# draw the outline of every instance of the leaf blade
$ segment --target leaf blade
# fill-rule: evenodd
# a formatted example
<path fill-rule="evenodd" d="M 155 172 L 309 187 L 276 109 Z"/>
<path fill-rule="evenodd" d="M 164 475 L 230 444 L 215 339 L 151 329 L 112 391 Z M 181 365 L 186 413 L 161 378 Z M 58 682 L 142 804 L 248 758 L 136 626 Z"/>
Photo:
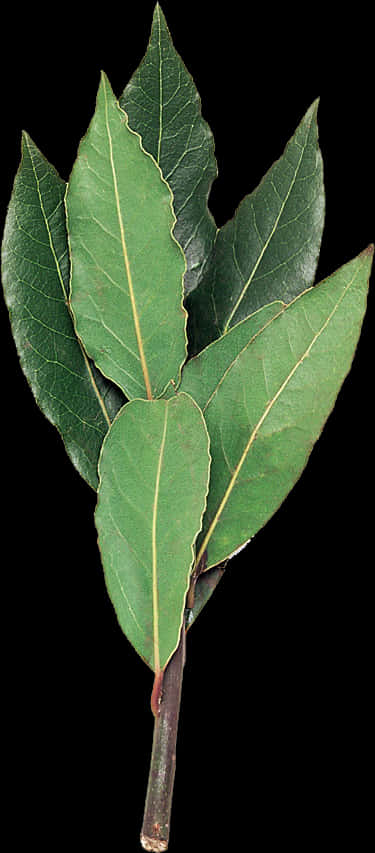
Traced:
<path fill-rule="evenodd" d="M 119 385 L 128 397 L 158 397 L 172 378 L 178 383 L 181 366 L 186 356 L 186 313 L 182 305 L 182 282 L 185 266 L 183 253 L 171 233 L 174 222 L 171 193 L 152 157 L 143 150 L 140 137 L 129 128 L 126 115 L 119 107 L 106 76 L 102 74 L 95 113 L 87 133 L 81 142 L 67 191 L 67 206 L 72 264 L 71 289 L 71 303 L 78 335 L 83 341 L 86 349 L 104 375 Z"/>
<path fill-rule="evenodd" d="M 197 355 L 188 361 L 184 367 L 181 384 L 179 390 L 184 391 L 192 396 L 196 401 L 204 413 L 212 396 L 217 390 L 218 386 L 243 348 L 248 346 L 251 342 L 285 308 L 285 304 L 279 301 L 275 301 L 269 305 L 263 307 L 240 323 L 219 339 L 208 346 Z"/>
<path fill-rule="evenodd" d="M 127 404 L 115 420 L 104 442 L 99 466 L 100 476 L 96 521 L 107 587 L 122 629 L 139 654 L 155 672 L 163 670 L 178 644 L 190 571 L 194 558 L 193 546 L 200 527 L 206 502 L 210 460 L 208 435 L 201 412 L 195 402 L 187 394 L 178 394 L 169 400 L 134 400 Z"/>
<path fill-rule="evenodd" d="M 199 352 L 203 347 L 264 305 L 278 299 L 287 303 L 313 284 L 319 253 L 324 222 L 324 195 L 322 159 L 318 144 L 317 110 L 319 101 L 315 101 L 307 111 L 281 157 L 272 166 L 255 190 L 244 198 L 232 219 L 218 231 L 212 255 L 199 288 L 187 300 L 189 319 L 188 331 L 192 354 Z"/>
<path fill-rule="evenodd" d="M 43 156 L 28 134 L 24 133 L 22 139 L 22 153 L 20 165 L 15 180 L 6 220 L 2 248 L 2 274 L 5 298 L 10 314 L 12 330 L 23 371 L 39 406 L 48 419 L 58 429 L 73 464 L 86 481 L 95 489 L 98 483 L 97 464 L 101 443 L 108 428 L 110 420 L 124 402 L 121 392 L 105 381 L 90 362 L 76 338 L 68 306 L 69 264 L 64 205 L 66 184 Z"/>
<path fill-rule="evenodd" d="M 202 117 L 200 98 L 192 78 L 174 47 L 163 12 L 157 2 L 155 8 L 149 44 L 144 58 L 120 97 L 120 105 L 128 114 L 131 127 L 141 135 L 144 148 L 154 156 L 173 192 L 176 221 L 174 233 L 185 253 L 187 265 L 184 281 L 185 294 L 197 287 L 207 259 L 211 253 L 217 229 L 213 218 L 208 208 L 207 201 L 212 184 L 217 175 L 213 137 L 209 127 Z"/>
<path fill-rule="evenodd" d="M 189 360 L 183 369 L 182 378 L 179 391 L 187 393 L 197 402 L 201 409 L 203 414 L 213 393 L 232 363 L 244 346 L 248 344 L 285 306 L 279 301 L 263 308 L 232 329 L 229 333 L 211 344 L 197 356 Z M 200 574 L 195 585 L 194 604 L 188 615 L 188 627 L 190 628 L 205 606 L 223 575 L 226 563 L 222 564 Z M 166 399 L 175 393 L 172 389 L 168 389 Z"/>
<path fill-rule="evenodd" d="M 238 357 L 206 408 L 205 417 L 210 436 L 212 461 L 210 491 L 202 534 L 199 539 L 197 561 L 208 548 L 208 569 L 230 556 L 261 528 L 281 504 L 305 467 L 310 452 L 333 406 L 341 385 L 351 366 L 365 309 L 372 254 L 370 248 L 327 279 L 296 298 Z"/>

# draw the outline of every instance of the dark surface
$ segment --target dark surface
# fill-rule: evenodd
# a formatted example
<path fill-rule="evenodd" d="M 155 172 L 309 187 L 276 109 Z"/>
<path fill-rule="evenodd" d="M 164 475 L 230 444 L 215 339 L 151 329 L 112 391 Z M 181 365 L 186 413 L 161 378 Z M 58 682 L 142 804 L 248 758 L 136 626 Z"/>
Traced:
<path fill-rule="evenodd" d="M 370 741 L 370 694 L 373 603 L 371 542 L 373 459 L 372 394 L 374 299 L 372 295 L 354 365 L 303 476 L 280 510 L 241 555 L 234 559 L 206 609 L 188 635 L 170 851 L 206 851 L 217 845 L 265 851 L 282 842 L 294 850 L 344 842 L 360 850 L 369 816 L 369 796 L 364 781 Z M 104 586 L 93 521 L 95 497 L 71 466 L 57 433 L 38 411 L 18 364 L 4 305 L 0 306 L 3 377 L 2 440 L 3 460 L 3 596 L 7 765 L 7 806 L 14 844 L 35 841 L 42 851 L 61 845 L 89 849 L 94 841 L 107 851 L 138 851 L 154 719 L 148 707 L 153 678 L 121 633 Z M 222 225 L 283 149 L 309 104 L 320 94 L 319 121 L 327 199 L 326 224 L 317 278 L 326 276 L 374 241 L 372 29 L 360 6 L 331 17 L 326 6 L 297 11 L 233 3 L 223 6 L 190 2 L 162 3 L 176 45 L 195 80 L 215 141 L 220 175 L 211 192 L 211 210 Z M 10 9 L 3 32 L 12 49 L 2 60 L 2 224 L 19 158 L 21 128 L 25 128 L 64 179 L 68 179 L 78 143 L 92 115 L 101 68 L 119 95 L 146 50 L 154 3 L 123 4 L 112 15 L 109 6 L 79 14 L 77 5 L 46 11 Z"/>

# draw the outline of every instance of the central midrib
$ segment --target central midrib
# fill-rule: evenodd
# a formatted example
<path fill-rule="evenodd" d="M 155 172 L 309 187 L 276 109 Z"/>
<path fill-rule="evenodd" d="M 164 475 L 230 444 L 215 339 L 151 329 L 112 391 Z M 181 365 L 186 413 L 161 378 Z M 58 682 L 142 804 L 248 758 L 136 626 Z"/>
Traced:
<path fill-rule="evenodd" d="M 250 285 L 261 262 L 265 252 L 268 248 L 277 228 L 279 222 L 295 183 L 297 174 L 298 173 L 307 143 L 307 138 L 305 144 L 302 148 L 302 152 L 300 156 L 290 184 L 289 188 L 281 205 L 280 210 L 276 218 L 270 234 L 265 242 L 263 247 L 255 263 L 248 279 L 244 287 L 226 322 L 223 332 L 224 335 L 228 330 L 229 326 L 239 307 Z M 254 216 L 255 216 L 254 206 L 253 208 Z"/>
<path fill-rule="evenodd" d="M 58 278 L 63 294 L 65 304 L 71 320 L 74 325 L 69 302 L 66 291 L 62 272 L 59 260 L 56 253 L 48 218 L 44 205 L 42 194 L 40 188 L 40 182 L 31 149 L 25 134 L 24 140 L 28 150 L 34 176 L 40 206 L 46 229 L 51 252 L 56 268 Z M 107 410 L 101 395 L 94 379 L 93 373 L 87 356 L 79 339 L 77 337 L 77 343 L 81 352 L 90 381 L 97 398 L 108 427 L 111 423 Z M 61 200 L 63 204 L 63 196 Z"/>
<path fill-rule="evenodd" d="M 158 504 L 161 472 L 165 445 L 168 415 L 168 407 L 166 404 L 164 423 L 156 475 L 154 500 L 153 507 L 152 530 L 152 593 L 153 615 L 153 632 L 154 654 L 154 668 L 156 674 L 160 671 L 159 625 L 159 606 L 158 583 L 157 535 L 157 526 Z"/>
<path fill-rule="evenodd" d="M 137 308 L 126 242 L 124 226 L 122 218 L 117 178 L 114 160 L 112 140 L 110 130 L 108 116 L 108 107 L 105 83 L 103 86 L 104 92 L 105 104 L 106 126 L 109 146 L 110 158 L 114 189 L 116 207 L 119 225 L 124 264 L 128 283 L 129 293 L 132 309 L 136 338 L 139 352 L 142 371 L 146 390 L 147 399 L 151 400 L 153 398 L 146 360 L 144 350 Z"/>
<path fill-rule="evenodd" d="M 159 133 L 158 137 L 157 162 L 160 166 L 161 147 L 162 137 L 162 125 L 163 103 L 163 90 L 162 67 L 162 59 L 161 36 L 161 25 L 159 8 L 157 8 L 158 24 L 158 38 L 159 60 Z"/>
<path fill-rule="evenodd" d="M 345 287 L 343 292 L 329 315 L 319 330 L 312 339 L 304 352 L 287 376 L 272 399 L 267 406 L 251 433 L 241 457 L 234 470 L 231 478 L 220 503 L 211 522 L 198 553 L 196 559 L 196 565 L 198 565 L 206 549 L 225 507 L 249 452 L 267 416 L 297 370 L 301 365 L 309 354 L 320 336 L 329 324 L 357 275 L 357 270 L 352 278 Z M 209 564 L 206 568 L 212 568 Z"/>

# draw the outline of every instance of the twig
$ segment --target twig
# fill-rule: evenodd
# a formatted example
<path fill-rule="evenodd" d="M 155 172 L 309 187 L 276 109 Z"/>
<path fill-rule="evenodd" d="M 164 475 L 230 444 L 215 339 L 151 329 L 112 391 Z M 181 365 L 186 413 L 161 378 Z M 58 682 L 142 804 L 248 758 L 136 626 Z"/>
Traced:
<path fill-rule="evenodd" d="M 170 820 L 176 760 L 176 747 L 178 723 L 180 707 L 183 670 L 185 659 L 185 625 L 183 625 L 179 644 L 174 654 L 165 669 L 159 701 L 158 711 L 155 716 L 153 743 L 141 838 L 142 847 L 149 851 L 164 851 L 168 848 Z"/>

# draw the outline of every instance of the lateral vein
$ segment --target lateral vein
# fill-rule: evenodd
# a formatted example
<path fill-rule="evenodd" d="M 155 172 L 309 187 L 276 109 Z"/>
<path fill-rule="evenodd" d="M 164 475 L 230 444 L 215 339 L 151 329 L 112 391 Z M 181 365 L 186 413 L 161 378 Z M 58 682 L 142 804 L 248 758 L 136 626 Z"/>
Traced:
<path fill-rule="evenodd" d="M 262 248 L 250 274 L 226 322 L 223 333 L 227 332 L 230 324 L 240 305 L 252 281 L 266 251 L 276 231 L 279 222 L 295 183 L 307 142 L 306 140 L 305 145 L 301 147 L 301 153 L 296 167 L 292 176 L 288 190 L 280 206 L 280 209 L 275 219 L 273 226 L 269 235 L 264 243 L 258 231 L 258 234 L 263 244 Z M 251 201 L 254 219 L 254 224 L 257 231 L 254 204 L 253 199 L 257 197 L 254 192 Z"/>

